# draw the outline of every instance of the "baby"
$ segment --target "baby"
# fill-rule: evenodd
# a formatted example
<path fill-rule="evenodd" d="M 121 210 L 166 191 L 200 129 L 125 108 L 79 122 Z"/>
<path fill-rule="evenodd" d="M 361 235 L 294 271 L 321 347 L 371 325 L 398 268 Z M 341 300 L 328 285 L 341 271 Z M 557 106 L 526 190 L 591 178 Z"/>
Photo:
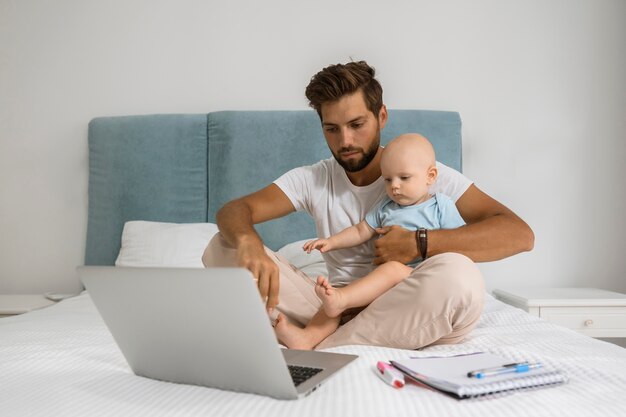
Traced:
<path fill-rule="evenodd" d="M 309 253 L 316 248 L 323 253 L 328 251 L 356 246 L 368 241 L 377 235 L 376 229 L 397 224 L 408 230 L 429 229 L 450 229 L 459 227 L 465 224 L 453 202 L 443 194 L 429 195 L 429 186 L 435 182 L 438 173 L 436 165 L 434 149 L 426 138 L 418 134 L 404 134 L 394 139 L 385 147 L 381 160 L 381 169 L 386 189 L 387 197 L 359 223 L 327 238 L 308 241 L 302 248 Z M 388 290 L 409 276 L 413 268 L 423 260 L 418 259 L 407 265 L 394 261 L 386 262 L 367 275 L 341 288 L 334 288 L 326 277 L 321 276 L 317 278 L 316 292 L 322 303 L 322 307 L 306 328 L 292 331 L 281 323 L 282 319 L 280 315 L 276 326 L 278 338 L 290 348 L 312 348 L 335 331 L 339 324 L 339 316 L 347 309 L 366 306 Z M 311 340 L 306 329 L 314 322 L 317 329 L 326 328 L 328 333 L 313 332 L 318 340 Z M 327 319 L 333 320 L 334 325 L 324 327 L 322 309 Z M 301 339 L 309 341 L 303 345 Z"/>

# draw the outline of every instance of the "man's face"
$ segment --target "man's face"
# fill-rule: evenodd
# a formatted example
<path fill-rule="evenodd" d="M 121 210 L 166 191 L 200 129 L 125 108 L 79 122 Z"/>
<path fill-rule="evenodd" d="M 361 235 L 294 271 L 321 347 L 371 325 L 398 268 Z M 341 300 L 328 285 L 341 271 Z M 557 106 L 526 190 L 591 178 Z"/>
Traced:
<path fill-rule="evenodd" d="M 358 172 L 365 168 L 375 156 L 380 145 L 380 117 L 375 117 L 373 113 L 368 110 L 361 91 L 360 90 L 353 94 L 343 97 L 336 102 L 326 103 L 321 106 L 322 124 L 324 135 L 331 152 L 339 164 L 348 172 Z"/>

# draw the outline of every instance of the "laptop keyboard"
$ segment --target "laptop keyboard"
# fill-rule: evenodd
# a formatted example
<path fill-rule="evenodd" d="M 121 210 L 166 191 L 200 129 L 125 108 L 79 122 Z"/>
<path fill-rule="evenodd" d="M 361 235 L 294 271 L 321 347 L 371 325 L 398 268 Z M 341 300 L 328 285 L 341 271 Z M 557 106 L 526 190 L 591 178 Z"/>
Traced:
<path fill-rule="evenodd" d="M 288 365 L 289 370 L 295 386 L 299 385 L 310 378 L 323 370 L 318 368 L 299 366 L 292 365 Z"/>

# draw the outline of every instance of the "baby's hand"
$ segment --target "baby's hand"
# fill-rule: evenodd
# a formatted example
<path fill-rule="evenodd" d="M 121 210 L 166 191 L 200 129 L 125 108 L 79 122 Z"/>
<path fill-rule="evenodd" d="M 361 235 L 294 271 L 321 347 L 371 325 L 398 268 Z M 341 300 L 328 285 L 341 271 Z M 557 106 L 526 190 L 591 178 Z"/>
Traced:
<path fill-rule="evenodd" d="M 332 249 L 330 243 L 328 239 L 317 239 L 310 241 L 306 242 L 303 246 L 303 250 L 307 252 L 307 253 L 311 253 L 312 250 L 317 249 L 321 252 L 323 253 Z"/>

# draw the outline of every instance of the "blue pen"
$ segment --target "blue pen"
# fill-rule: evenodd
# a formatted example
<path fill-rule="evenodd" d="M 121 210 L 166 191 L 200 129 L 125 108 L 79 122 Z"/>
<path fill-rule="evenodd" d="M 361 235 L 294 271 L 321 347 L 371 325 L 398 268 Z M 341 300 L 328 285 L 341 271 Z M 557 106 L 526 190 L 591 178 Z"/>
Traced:
<path fill-rule="evenodd" d="M 489 368 L 472 371 L 467 374 L 468 377 L 482 378 L 508 373 L 518 373 L 527 372 L 532 369 L 536 369 L 542 367 L 541 363 L 532 363 L 524 362 L 522 363 L 514 363 L 503 365 L 499 367 Z"/>

